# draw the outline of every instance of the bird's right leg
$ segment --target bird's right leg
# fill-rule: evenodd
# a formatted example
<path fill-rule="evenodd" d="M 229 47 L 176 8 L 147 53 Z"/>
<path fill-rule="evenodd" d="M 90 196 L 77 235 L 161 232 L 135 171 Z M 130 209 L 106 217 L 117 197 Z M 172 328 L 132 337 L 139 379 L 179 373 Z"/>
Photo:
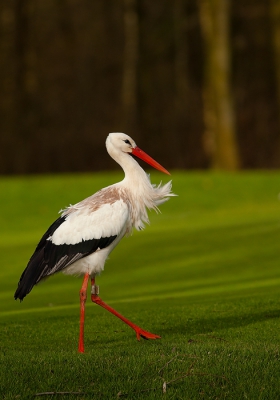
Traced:
<path fill-rule="evenodd" d="M 91 300 L 95 303 L 101 306 L 120 319 L 129 326 L 136 332 L 137 340 L 140 340 L 140 336 L 141 337 L 145 339 L 155 339 L 162 338 L 159 336 L 144 330 L 135 324 L 130 321 L 115 310 L 104 302 L 98 295 L 99 293 L 99 288 L 95 283 L 95 278 L 91 279 L 92 288 L 91 293 Z"/>
<path fill-rule="evenodd" d="M 80 353 L 84 353 L 84 329 L 85 309 L 85 304 L 87 296 L 87 289 L 89 277 L 89 273 L 86 273 L 84 277 L 83 283 L 80 292 L 80 330 L 79 343 L 78 350 Z"/>

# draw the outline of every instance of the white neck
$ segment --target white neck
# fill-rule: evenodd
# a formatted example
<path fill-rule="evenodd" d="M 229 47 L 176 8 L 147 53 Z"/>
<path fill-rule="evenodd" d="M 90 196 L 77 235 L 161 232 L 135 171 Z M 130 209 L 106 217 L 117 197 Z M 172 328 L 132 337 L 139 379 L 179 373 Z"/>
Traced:
<path fill-rule="evenodd" d="M 145 223 L 149 222 L 147 211 L 147 208 L 157 210 L 157 206 L 167 200 L 169 196 L 172 196 L 171 189 L 171 182 L 162 186 L 161 184 L 157 186 L 151 184 L 149 177 L 134 158 L 127 153 L 117 149 L 108 142 L 107 145 L 107 149 L 109 154 L 122 168 L 125 174 L 124 180 L 116 184 L 115 185 L 122 190 L 124 190 L 130 201 L 130 212 L 131 216 L 128 230 L 129 232 L 133 225 L 137 229 L 142 229 Z"/>
<path fill-rule="evenodd" d="M 109 147 L 108 152 L 113 159 L 121 166 L 125 174 L 125 175 L 124 181 L 130 181 L 134 183 L 135 185 L 138 182 L 144 180 L 142 179 L 147 180 L 147 176 L 145 172 L 138 163 L 132 156 L 127 153 L 122 152 L 118 151 L 114 151 L 114 149 L 110 148 Z"/>

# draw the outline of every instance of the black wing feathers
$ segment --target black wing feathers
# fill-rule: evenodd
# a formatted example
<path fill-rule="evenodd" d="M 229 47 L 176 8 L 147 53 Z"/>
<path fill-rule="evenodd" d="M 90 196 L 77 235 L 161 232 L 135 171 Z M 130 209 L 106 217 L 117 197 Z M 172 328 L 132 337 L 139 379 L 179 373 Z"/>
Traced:
<path fill-rule="evenodd" d="M 32 289 L 34 285 L 44 278 L 62 270 L 79 259 L 95 252 L 98 248 L 101 249 L 105 248 L 111 244 L 115 239 L 116 235 L 99 239 L 83 240 L 79 243 L 75 244 L 67 244 L 55 245 L 48 238 L 53 235 L 56 229 L 65 221 L 66 217 L 60 217 L 53 223 L 43 236 L 39 243 L 26 268 L 22 274 L 16 291 L 14 297 L 22 300 Z"/>

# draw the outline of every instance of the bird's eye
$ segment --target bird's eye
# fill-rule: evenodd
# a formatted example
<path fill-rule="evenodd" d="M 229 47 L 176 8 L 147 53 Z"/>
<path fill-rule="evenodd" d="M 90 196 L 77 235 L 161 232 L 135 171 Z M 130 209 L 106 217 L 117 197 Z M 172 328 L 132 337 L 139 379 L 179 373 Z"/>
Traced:
<path fill-rule="evenodd" d="M 123 141 L 125 142 L 125 143 L 130 145 L 131 147 L 131 144 L 129 140 L 127 139 Z"/>

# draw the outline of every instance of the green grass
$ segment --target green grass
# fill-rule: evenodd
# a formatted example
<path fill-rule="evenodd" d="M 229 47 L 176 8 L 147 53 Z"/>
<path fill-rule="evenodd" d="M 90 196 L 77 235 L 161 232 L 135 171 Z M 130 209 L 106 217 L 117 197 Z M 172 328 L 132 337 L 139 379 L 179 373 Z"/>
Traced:
<path fill-rule="evenodd" d="M 42 234 L 57 216 L 57 211 L 84 198 L 100 188 L 121 179 L 121 173 L 41 177 L 1 178 L 0 183 L 0 370 L 0 398 L 6 399 L 189 399 L 280 399 L 280 346 L 279 342 L 280 320 L 279 289 L 280 285 L 279 251 L 280 239 L 280 172 L 249 172 L 237 174 L 173 172 L 173 191 L 179 195 L 161 207 L 162 214 L 150 213 L 151 225 L 143 232 L 135 232 L 132 237 L 124 239 L 111 255 L 101 276 L 97 279 L 103 299 L 127 317 L 145 329 L 162 336 L 162 340 L 137 342 L 133 331 L 116 318 L 88 300 L 86 308 L 85 354 L 78 354 L 77 349 L 79 322 L 79 293 L 81 279 L 58 274 L 34 288 L 22 303 L 12 300 L 19 277 Z M 152 182 L 158 182 L 166 177 L 152 171 Z"/>

